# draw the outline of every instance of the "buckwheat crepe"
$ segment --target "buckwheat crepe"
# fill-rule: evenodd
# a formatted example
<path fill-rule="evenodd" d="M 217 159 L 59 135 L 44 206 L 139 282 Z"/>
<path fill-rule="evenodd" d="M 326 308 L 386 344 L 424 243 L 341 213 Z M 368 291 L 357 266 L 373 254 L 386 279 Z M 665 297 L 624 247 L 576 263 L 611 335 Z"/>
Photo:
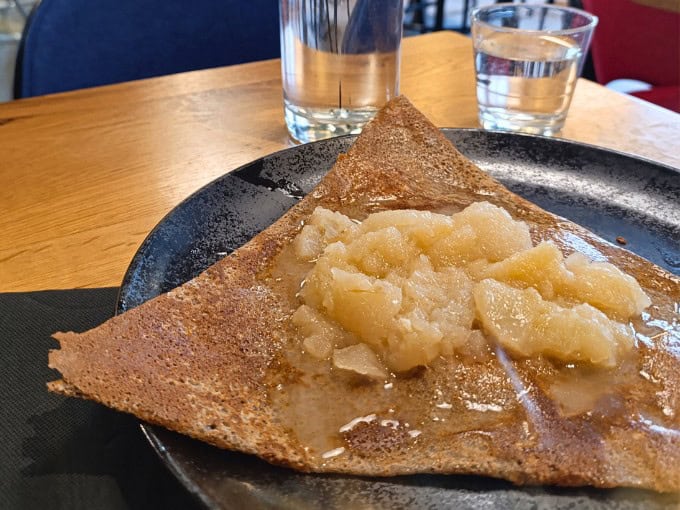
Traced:
<path fill-rule="evenodd" d="M 318 186 L 273 225 L 191 281 L 85 333 L 55 333 L 61 349 L 50 351 L 49 366 L 61 371 L 62 379 L 48 383 L 49 391 L 90 399 L 219 447 L 254 454 L 270 462 L 308 472 L 336 472 L 375 476 L 421 473 L 459 473 L 492 476 L 523 484 L 587 485 L 598 487 L 641 487 L 665 492 L 680 491 L 680 329 L 678 325 L 679 279 L 638 256 L 606 242 L 581 227 L 545 211 L 507 190 L 459 153 L 429 121 L 401 96 L 384 107 Z M 296 292 L 300 282 L 287 277 L 282 255 L 317 205 L 360 220 L 373 212 L 389 209 L 459 210 L 481 199 L 504 208 L 516 219 L 529 223 L 533 241 L 551 240 L 568 256 L 576 238 L 637 279 L 653 304 L 634 325 L 640 339 L 632 362 L 613 370 L 568 369 L 542 357 L 516 359 L 501 352 L 482 363 L 449 356 L 386 384 L 340 377 L 330 364 L 301 358 L 299 333 L 289 319 L 299 304 Z M 577 412 L 564 413 L 564 398 L 590 402 Z"/>

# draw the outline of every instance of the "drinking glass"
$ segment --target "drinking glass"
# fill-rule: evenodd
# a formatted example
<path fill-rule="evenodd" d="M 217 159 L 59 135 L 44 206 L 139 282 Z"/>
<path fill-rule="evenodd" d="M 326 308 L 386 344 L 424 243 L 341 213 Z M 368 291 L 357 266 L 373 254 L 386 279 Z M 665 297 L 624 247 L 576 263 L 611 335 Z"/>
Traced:
<path fill-rule="evenodd" d="M 398 94 L 403 12 L 403 0 L 280 0 L 281 57 L 285 120 L 290 136 L 302 143 L 360 131 L 363 127 L 387 101 Z"/>
<path fill-rule="evenodd" d="M 594 30 L 598 20 L 595 16 L 579 9 L 550 5 L 497 4 L 475 9 L 470 17 L 474 52 L 478 104 L 480 124 L 486 129 L 509 130 L 551 136 L 562 129 Z"/>

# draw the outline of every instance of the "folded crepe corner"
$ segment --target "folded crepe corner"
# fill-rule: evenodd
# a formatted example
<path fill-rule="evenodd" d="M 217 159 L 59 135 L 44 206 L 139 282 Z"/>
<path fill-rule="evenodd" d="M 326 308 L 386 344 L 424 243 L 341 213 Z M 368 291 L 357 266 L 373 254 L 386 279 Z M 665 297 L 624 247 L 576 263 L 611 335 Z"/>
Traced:
<path fill-rule="evenodd" d="M 675 414 L 675 430 L 663 435 L 640 422 L 632 429 L 630 423 L 613 423 L 610 430 L 598 430 L 590 417 L 564 419 L 538 389 L 530 389 L 537 414 L 518 421 L 497 421 L 484 430 L 466 430 L 465 425 L 419 436 L 398 425 L 390 435 L 368 418 L 349 435 L 341 456 L 308 448 L 285 417 L 292 411 L 279 405 L 279 394 L 300 376 L 286 361 L 285 352 L 297 334 L 289 319 L 293 311 L 290 300 L 267 282 L 265 275 L 278 255 L 300 231 L 300 225 L 318 205 L 356 217 L 408 203 L 411 209 L 461 209 L 475 201 L 486 200 L 505 209 L 515 218 L 528 222 L 535 239 L 548 239 L 563 247 L 564 232 L 574 233 L 598 249 L 623 270 L 636 277 L 662 313 L 672 314 L 673 303 L 680 302 L 679 280 L 645 260 L 608 243 L 579 226 L 552 215 L 512 193 L 469 161 L 404 97 L 396 97 L 384 107 L 311 194 L 304 198 L 270 227 L 190 281 L 84 333 L 61 332 L 54 335 L 61 348 L 49 352 L 49 366 L 60 371 L 62 379 L 48 383 L 49 391 L 92 400 L 219 447 L 254 454 L 271 462 L 308 472 L 338 472 L 374 476 L 420 473 L 454 473 L 492 476 L 523 484 L 588 485 L 598 487 L 639 487 L 662 491 L 680 491 L 680 424 Z M 645 349 L 650 360 L 656 363 L 675 404 L 680 403 L 680 361 L 666 347 L 661 337 Z M 417 398 L 430 399 L 442 379 L 428 372 L 424 378 L 407 381 Z M 468 377 L 484 378 L 503 369 L 482 364 L 465 370 Z M 368 398 L 365 385 L 351 389 L 347 401 L 354 398 L 353 390 Z"/>

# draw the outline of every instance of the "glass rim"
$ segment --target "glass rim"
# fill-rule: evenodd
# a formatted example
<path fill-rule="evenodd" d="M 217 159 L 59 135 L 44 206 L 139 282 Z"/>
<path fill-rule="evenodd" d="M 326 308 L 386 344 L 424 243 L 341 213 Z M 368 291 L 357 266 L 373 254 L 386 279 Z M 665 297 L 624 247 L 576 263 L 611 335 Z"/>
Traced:
<path fill-rule="evenodd" d="M 539 3 L 518 4 L 507 2 L 505 3 L 491 4 L 473 9 L 470 16 L 471 21 L 471 25 L 480 25 L 491 29 L 498 32 L 537 34 L 566 35 L 575 34 L 593 30 L 598 23 L 598 17 L 586 11 L 573 7 Z M 574 13 L 582 16 L 588 20 L 588 23 L 578 27 L 559 29 L 550 29 L 540 30 L 498 26 L 479 19 L 479 14 L 483 12 L 487 12 L 495 10 L 507 9 L 509 8 L 516 10 L 523 8 L 540 8 L 540 9 Z"/>

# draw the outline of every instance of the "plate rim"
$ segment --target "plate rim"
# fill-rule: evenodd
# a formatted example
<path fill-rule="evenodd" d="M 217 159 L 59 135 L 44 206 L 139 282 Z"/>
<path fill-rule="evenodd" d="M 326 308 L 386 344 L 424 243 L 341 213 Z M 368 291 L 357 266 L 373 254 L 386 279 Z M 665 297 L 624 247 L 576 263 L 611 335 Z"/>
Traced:
<path fill-rule="evenodd" d="M 142 250 L 157 231 L 171 216 L 175 211 L 220 180 L 230 175 L 235 174 L 256 163 L 275 156 L 304 147 L 326 144 L 333 140 L 356 138 L 360 135 L 349 134 L 336 137 L 292 146 L 280 149 L 249 161 L 218 176 L 196 189 L 184 198 L 163 215 L 147 234 L 137 248 L 126 268 L 120 284 L 117 295 L 114 313 L 118 316 L 121 312 L 123 288 L 129 284 L 131 271 L 141 254 Z M 460 128 L 443 127 L 439 128 L 442 133 L 450 132 L 472 133 L 476 134 L 490 133 L 494 136 L 508 137 L 512 138 L 517 137 L 532 139 L 574 147 L 580 147 L 598 152 L 642 162 L 676 174 L 680 177 L 680 169 L 664 163 L 631 153 L 584 142 L 548 136 L 469 127 Z"/>
<path fill-rule="evenodd" d="M 322 145 L 342 139 L 355 139 L 360 135 L 351 134 L 283 148 L 254 159 L 225 172 L 196 189 L 180 201 L 162 216 L 138 246 L 126 269 L 117 293 L 114 315 L 118 315 L 128 310 L 123 310 L 123 294 L 131 282 L 132 270 L 139 264 L 144 250 L 154 236 L 176 211 L 219 181 L 237 173 L 269 158 L 275 157 L 304 147 Z M 511 138 L 524 138 L 564 146 L 587 149 L 587 150 L 640 162 L 674 174 L 680 179 L 680 169 L 664 163 L 631 153 L 584 142 L 555 137 L 469 127 L 460 128 L 442 127 L 439 130 L 444 134 L 448 132 L 467 133 L 483 136 L 487 135 Z M 194 480 L 189 477 L 176 463 L 168 450 L 160 441 L 155 431 L 167 429 L 138 420 L 141 432 L 162 463 L 191 495 L 206 508 L 222 508 L 205 493 Z"/>

